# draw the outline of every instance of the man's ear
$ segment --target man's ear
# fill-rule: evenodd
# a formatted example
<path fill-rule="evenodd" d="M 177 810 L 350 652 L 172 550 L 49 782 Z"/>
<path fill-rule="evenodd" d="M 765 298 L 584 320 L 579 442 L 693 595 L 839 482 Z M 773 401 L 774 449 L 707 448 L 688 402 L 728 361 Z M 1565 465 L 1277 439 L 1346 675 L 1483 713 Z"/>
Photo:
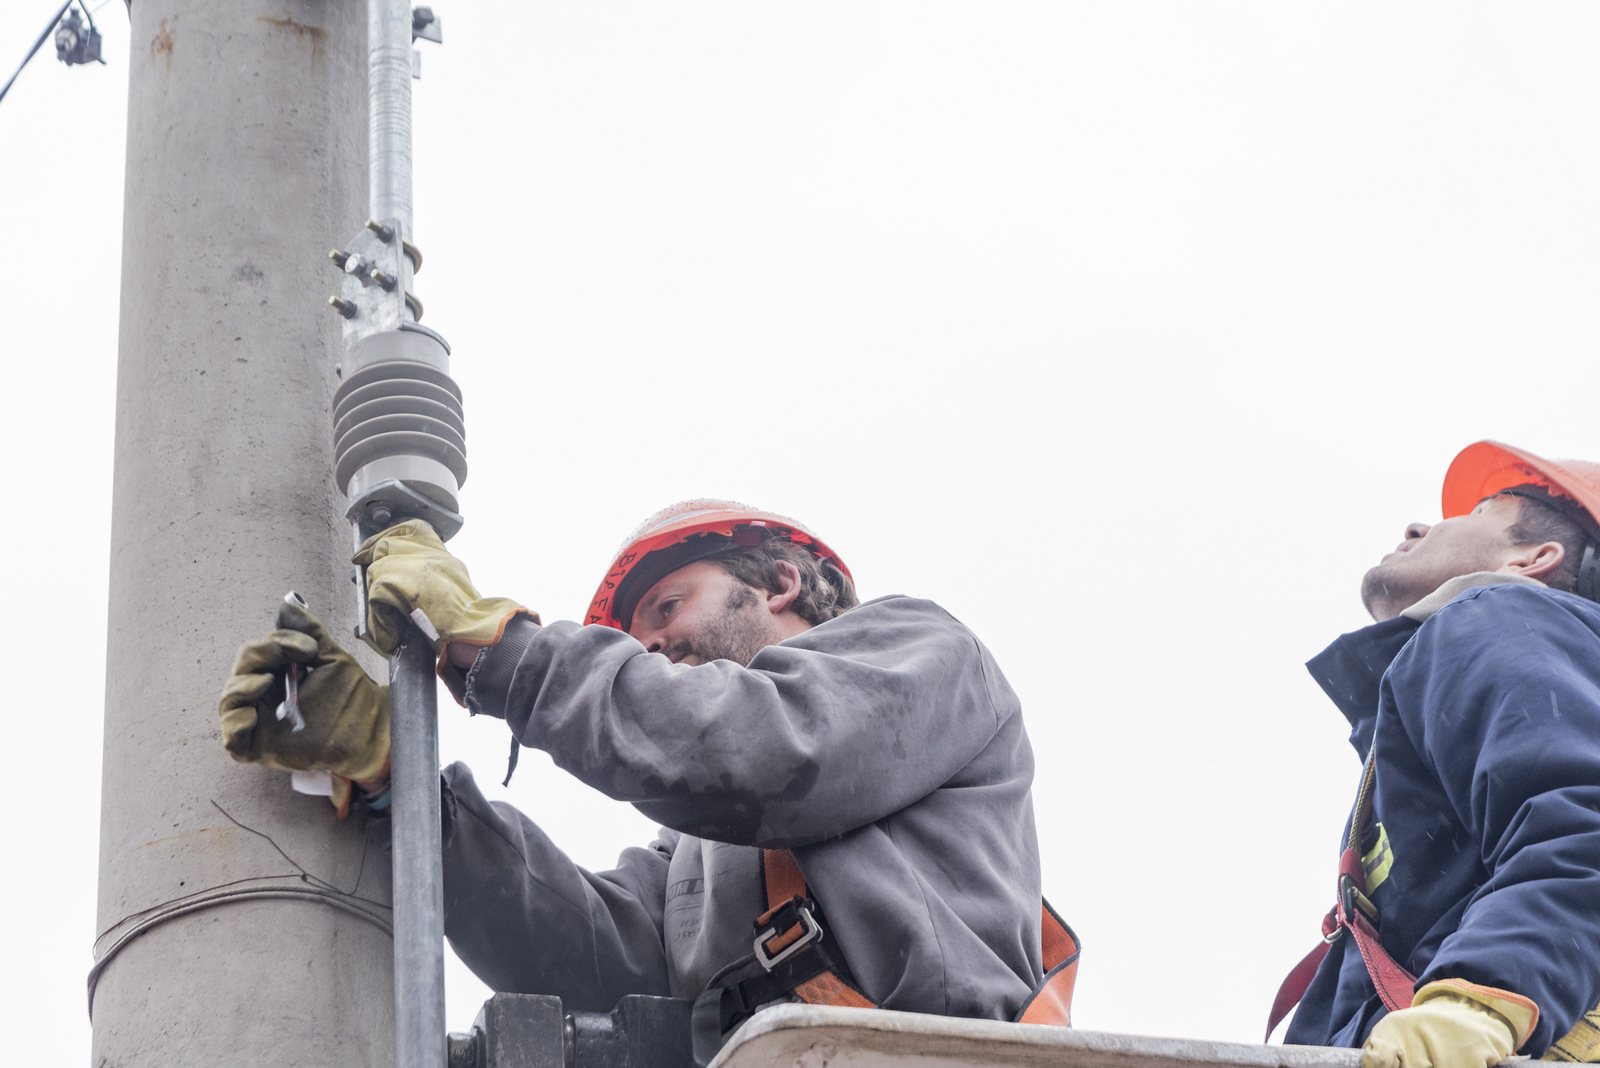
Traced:
<path fill-rule="evenodd" d="M 779 592 L 767 592 L 767 608 L 771 614 L 777 615 L 789 608 L 802 590 L 802 579 L 795 565 L 785 560 L 774 561 L 778 572 Z"/>
<path fill-rule="evenodd" d="M 1519 547 L 1514 555 L 1497 570 L 1521 574 L 1530 578 L 1540 578 L 1559 567 L 1565 557 L 1564 547 L 1558 542 L 1552 541 L 1530 546 Z"/>

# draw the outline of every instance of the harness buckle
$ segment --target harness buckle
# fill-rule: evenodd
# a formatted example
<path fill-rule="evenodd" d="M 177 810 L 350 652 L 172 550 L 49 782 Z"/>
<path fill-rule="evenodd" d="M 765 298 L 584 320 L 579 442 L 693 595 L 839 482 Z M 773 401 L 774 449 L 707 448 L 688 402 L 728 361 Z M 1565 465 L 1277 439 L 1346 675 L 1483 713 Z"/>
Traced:
<path fill-rule="evenodd" d="M 767 925 L 760 928 L 753 944 L 756 959 L 766 971 L 770 972 L 781 962 L 793 956 L 808 946 L 821 941 L 823 934 L 822 929 L 803 900 L 796 898 L 769 915 Z M 789 940 L 774 952 L 768 950 L 768 944 L 785 938 Z M 800 932 L 794 933 L 797 926 Z"/>
<path fill-rule="evenodd" d="M 1341 875 L 1339 879 L 1339 909 L 1342 919 L 1348 922 L 1353 921 L 1358 909 L 1375 925 L 1378 919 L 1378 908 L 1361 890 L 1349 876 Z"/>
<path fill-rule="evenodd" d="M 1346 929 L 1339 919 L 1339 907 L 1337 903 L 1324 917 L 1322 923 L 1322 941 L 1330 946 L 1344 936 Z"/>

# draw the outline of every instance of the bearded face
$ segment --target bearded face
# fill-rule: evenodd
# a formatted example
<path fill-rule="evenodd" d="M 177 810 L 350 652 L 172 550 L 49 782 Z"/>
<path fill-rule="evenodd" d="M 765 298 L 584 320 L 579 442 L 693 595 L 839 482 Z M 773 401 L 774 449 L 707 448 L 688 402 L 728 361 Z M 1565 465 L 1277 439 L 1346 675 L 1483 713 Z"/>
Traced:
<path fill-rule="evenodd" d="M 738 580 L 709 561 L 697 561 L 669 574 L 646 592 L 635 611 L 629 632 L 650 651 L 662 653 L 677 663 L 696 665 L 724 659 L 746 666 L 762 648 L 782 640 L 787 634 L 770 610 L 766 594 Z"/>

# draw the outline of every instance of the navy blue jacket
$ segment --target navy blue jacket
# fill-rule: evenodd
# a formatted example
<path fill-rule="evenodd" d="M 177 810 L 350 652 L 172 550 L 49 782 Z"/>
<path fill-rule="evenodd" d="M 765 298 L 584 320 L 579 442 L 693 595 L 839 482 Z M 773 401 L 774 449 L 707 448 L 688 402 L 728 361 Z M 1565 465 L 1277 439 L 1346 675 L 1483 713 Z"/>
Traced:
<path fill-rule="evenodd" d="M 1372 891 L 1384 946 L 1423 983 L 1451 977 L 1512 991 L 1536 1002 L 1540 1019 L 1523 1051 L 1537 1057 L 1600 1000 L 1600 606 L 1567 593 L 1529 585 L 1501 585 L 1468 589 L 1421 625 L 1402 617 L 1342 636 L 1307 666 L 1352 724 L 1351 744 L 1364 756 L 1376 736 L 1375 816 L 1388 840 L 1393 864 Z M 1336 941 L 1314 978 L 1285 1036 L 1288 1043 L 1357 1047 L 1385 1012 L 1351 938 Z M 1329 857 L 1330 895 L 1336 868 Z"/>

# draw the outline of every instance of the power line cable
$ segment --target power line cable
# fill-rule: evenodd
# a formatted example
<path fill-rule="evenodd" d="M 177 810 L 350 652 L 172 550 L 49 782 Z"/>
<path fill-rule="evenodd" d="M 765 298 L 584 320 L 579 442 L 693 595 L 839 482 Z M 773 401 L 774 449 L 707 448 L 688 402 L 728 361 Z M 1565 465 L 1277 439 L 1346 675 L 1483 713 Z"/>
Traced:
<path fill-rule="evenodd" d="M 55 14 L 16 70 L 0 91 L 1 102 L 22 71 L 49 38 L 65 13 L 75 0 L 67 0 Z"/>
<path fill-rule="evenodd" d="M 87 25 L 95 36 L 99 36 L 98 29 L 95 25 L 93 19 L 93 13 L 89 8 L 84 0 L 78 0 L 79 9 L 82 10 L 87 20 Z M 98 56 L 98 47 L 95 51 L 95 56 L 102 65 L 106 62 Z M 97 5 L 95 11 L 104 6 L 107 0 L 102 0 L 101 4 Z"/>

